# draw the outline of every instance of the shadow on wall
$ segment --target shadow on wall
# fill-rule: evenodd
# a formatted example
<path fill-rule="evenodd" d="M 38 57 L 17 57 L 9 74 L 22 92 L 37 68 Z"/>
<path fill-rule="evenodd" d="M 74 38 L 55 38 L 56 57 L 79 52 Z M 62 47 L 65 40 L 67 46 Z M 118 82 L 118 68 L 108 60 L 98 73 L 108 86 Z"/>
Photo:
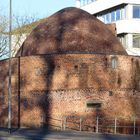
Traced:
<path fill-rule="evenodd" d="M 1 106 L 0 111 L 0 127 L 7 127 L 8 125 L 8 83 L 9 73 L 8 69 L 9 69 L 8 63 L 8 59 L 6 60 L 4 60 L 0 62 L 1 64 L 0 71 L 1 75 L 0 78 L 0 97 L 1 101 L 0 102 Z M 12 109 L 13 107 L 12 112 L 12 116 L 14 115 L 14 117 L 12 117 L 12 123 L 17 127 L 18 117 L 18 110 L 17 112 L 18 106 L 18 94 L 17 96 L 18 83 L 16 83 L 17 81 L 18 73 L 17 75 L 18 67 L 17 59 L 13 58 L 12 61 L 11 69 L 12 71 L 12 84 L 14 83 L 14 88 L 13 85 L 12 86 Z"/>
<path fill-rule="evenodd" d="M 134 62 L 133 58 L 131 61 L 132 61 L 132 68 L 133 76 L 134 90 L 140 91 L 140 63 L 137 58 Z"/>
<path fill-rule="evenodd" d="M 52 102 L 51 98 L 48 98 L 51 93 L 53 82 L 53 77 L 55 70 L 56 67 L 55 56 L 39 57 L 28 57 L 18 58 L 13 60 L 12 71 L 13 77 L 12 75 L 13 83 L 12 87 L 16 86 L 14 87 L 16 88 L 12 88 L 12 93 L 14 94 L 12 98 L 13 103 L 12 110 L 13 117 L 12 122 L 12 126 L 18 127 L 22 126 L 33 127 L 40 127 L 39 121 L 43 123 L 44 127 L 48 128 L 51 124 L 52 119 L 57 119 L 59 118 L 52 117 L 51 112 L 52 114 L 52 104 L 55 102 Z M 43 89 L 44 91 L 36 97 L 32 97 L 30 92 L 36 89 L 42 85 L 37 85 L 37 83 L 34 87 L 33 84 L 37 82 L 33 80 L 39 80 L 38 78 L 36 79 L 32 79 L 32 81 L 30 81 L 29 77 L 33 78 L 34 75 L 32 75 L 34 72 L 35 62 L 38 67 L 37 62 L 41 63 L 46 66 L 45 76 L 44 74 L 39 77 L 45 81 L 40 81 L 45 84 L 46 89 Z M 95 110 L 94 112 L 90 112 L 90 114 L 86 116 L 82 115 L 83 118 L 89 117 L 85 120 L 85 128 L 83 128 L 83 130 L 94 131 L 96 130 L 94 121 L 96 116 L 100 116 L 100 118 L 102 118 L 107 117 L 103 110 Z M 76 116 L 78 117 L 78 114 L 73 114 L 69 112 L 68 116 L 67 114 L 68 120 L 66 120 L 70 122 L 75 120 L 75 122 L 74 126 L 70 125 L 67 125 L 67 128 L 76 129 L 78 128 L 78 124 L 79 122 L 73 118 L 71 117 Z M 135 98 L 131 105 L 133 108 L 135 114 L 137 112 L 133 103 L 138 100 Z M 83 65 L 81 69 L 87 72 L 88 66 L 89 65 Z M 7 118 L 7 114 L 1 114 L 1 118 Z M 5 71 L 3 82 L 6 78 L 5 75 L 9 73 Z M 139 68 L 139 64 L 136 60 L 136 67 Z M 95 73 L 96 76 L 94 78 L 100 78 L 98 77 L 98 73 Z M 83 83 L 80 83 L 78 86 L 82 87 Z M 7 112 L 7 107 L 2 113 Z M 36 61 L 36 60 L 40 59 L 42 61 Z M 43 117 L 43 121 L 39 118 Z M 14 76 L 16 75 L 20 75 L 18 77 Z M 106 73 L 106 71 L 104 68 L 104 72 Z M 139 70 L 138 72 L 135 74 L 139 74 Z M 89 83 L 85 83 L 86 86 Z M 26 88 L 30 86 L 30 89 Z M 35 61 L 33 65 L 32 62 Z M 94 125 L 88 125 L 90 124 L 88 123 L 92 124 Z M 25 62 L 28 60 L 28 63 Z M 79 81 L 82 78 L 80 77 Z M 60 121 L 62 120 L 58 120 L 56 121 Z M 68 71 L 67 67 L 66 70 Z M 15 83 L 14 81 L 15 78 Z M 18 88 L 18 93 L 17 91 Z M 6 96 L 6 91 L 5 94 Z M 131 103 L 131 98 L 130 101 Z"/>
<path fill-rule="evenodd" d="M 132 78 L 133 88 L 133 92 L 132 90 L 134 98 L 132 98 L 130 99 L 131 105 L 133 109 L 134 113 L 133 116 L 136 120 L 139 115 L 140 117 L 140 112 L 136 110 L 138 110 L 139 107 L 140 109 L 140 102 L 139 100 L 140 96 L 139 98 L 140 86 L 140 61 L 137 59 L 133 59 L 132 57 L 131 61 L 132 69 Z"/>
<path fill-rule="evenodd" d="M 41 75 L 39 79 L 35 79 L 38 80 L 39 80 L 37 85 L 34 86 L 34 83 L 37 83 L 34 79 L 31 79 L 33 81 L 29 81 L 27 76 L 25 75 L 32 69 L 27 70 L 27 72 L 24 71 L 21 75 L 20 78 L 22 82 L 19 83 L 21 83 L 20 88 L 22 90 L 20 94 L 21 94 L 20 99 L 20 109 L 21 115 L 20 113 L 21 119 L 21 124 L 22 126 L 33 127 L 43 127 L 48 128 L 49 126 L 49 120 L 51 108 L 51 102 L 52 102 L 49 96 L 52 86 L 52 79 L 55 67 L 53 57 L 47 58 L 44 57 L 44 59 L 42 61 L 46 68 L 45 73 L 42 75 Z M 40 91 L 38 90 L 41 85 L 41 84 L 45 85 L 45 89 L 44 89 Z M 31 67 L 34 69 L 35 65 L 34 67 L 33 63 Z M 25 67 L 28 65 L 23 65 L 22 68 L 25 66 Z M 31 83 L 28 87 L 29 82 L 31 82 Z M 30 72 L 32 78 L 33 75 Z M 40 82 L 40 79 L 43 79 L 43 81 L 41 80 Z M 37 91 L 37 95 L 36 93 Z M 27 88 L 29 89 L 26 89 Z M 28 120 L 29 119 L 31 120 Z"/>
<path fill-rule="evenodd" d="M 41 118 L 38 117 L 44 116 L 43 117 L 43 121 L 44 121 L 41 127 L 49 128 L 50 105 L 51 101 L 49 100 L 48 99 L 48 95 L 46 94 L 50 94 L 51 87 L 52 83 L 52 78 L 55 67 L 53 58 L 44 58 L 44 62 L 45 64 L 48 68 L 46 72 L 46 74 L 44 78 L 44 83 L 46 83 L 46 89 L 43 95 L 40 95 L 38 99 L 36 99 L 36 103 L 34 99 L 35 98 L 30 98 L 29 92 L 27 89 L 25 94 L 22 90 L 22 89 L 26 88 L 28 80 L 25 78 L 29 78 L 23 73 L 23 69 L 26 69 L 26 67 L 23 68 L 21 62 L 21 57 L 12 59 L 12 128 L 29 127 L 33 128 L 37 127 L 33 119 L 35 116 L 40 122 Z M 0 111 L 0 127 L 4 127 L 7 128 L 8 124 L 8 90 L 7 92 L 8 86 L 8 60 L 6 60 L 0 63 L 4 66 L 0 68 L 1 75 L 0 80 L 2 84 L 0 84 L 0 91 L 1 95 L 0 96 L 1 98 L 0 102 L 1 106 Z M 36 109 L 36 108 L 41 110 L 41 114 L 39 114 L 39 115 L 32 111 L 32 110 Z M 30 122 L 30 121 L 34 123 L 30 123 Z"/>
<path fill-rule="evenodd" d="M 50 114 L 52 108 L 51 105 L 53 104 L 51 98 L 48 98 L 50 93 L 52 89 L 53 81 L 53 77 L 55 70 L 56 65 L 55 58 L 56 57 L 50 56 L 45 57 L 43 56 L 39 62 L 46 66 L 46 68 L 45 75 L 43 75 L 39 76 L 45 81 L 40 81 L 45 84 L 45 88 L 38 97 L 33 97 L 32 99 L 31 92 L 32 91 L 37 91 L 39 85 L 34 80 L 33 78 L 31 82 L 29 78 L 31 77 L 32 78 L 32 73 L 34 73 L 34 65 L 29 63 L 32 63 L 34 61 L 37 63 L 36 59 L 40 58 L 38 57 L 30 57 L 30 59 L 27 58 L 29 57 L 14 59 L 12 66 L 12 70 L 13 76 L 12 75 L 13 82 L 12 89 L 12 93 L 14 93 L 12 98 L 13 104 L 13 116 L 14 116 L 12 121 L 13 123 L 13 127 L 18 121 L 18 127 L 20 127 L 20 123 L 22 123 L 22 126 L 31 126 L 31 125 L 39 122 L 35 122 L 36 119 L 32 119 L 32 121 L 34 120 L 31 124 L 31 120 L 27 119 L 29 118 L 33 118 L 41 115 L 43 120 L 48 127 L 49 122 L 48 118 L 53 117 Z M 79 82 L 79 85 L 80 89 L 85 88 L 88 86 L 87 77 L 89 76 L 83 76 L 83 77 L 79 75 L 79 81 L 81 81 L 81 77 L 83 82 L 85 83 Z M 80 73 L 88 73 L 88 65 L 85 65 L 85 62 L 83 67 L 83 64 L 80 71 Z M 7 118 L 7 110 L 7 106 L 5 106 L 6 108 L 1 113 L 1 118 Z M 94 80 L 98 83 L 97 85 L 101 84 L 97 82 L 100 80 L 102 80 L 101 79 L 98 72 L 94 74 L 94 78 L 98 80 Z M 134 113 L 136 113 L 136 105 L 134 105 L 134 102 L 138 102 L 138 101 L 135 97 L 131 104 L 132 108 L 133 106 Z M 6 91 L 6 87 L 2 89 L 1 88 L 2 95 L 3 94 L 6 95 L 7 91 Z M 9 74 L 5 71 L 4 77 L 2 78 L 1 78 L 3 82 L 7 79 L 6 74 Z M 136 79 L 137 77 L 139 73 L 139 69 L 138 70 L 134 70 L 134 74 L 136 74 L 137 76 L 134 76 Z M 137 61 L 136 62 L 137 65 L 133 65 L 138 68 L 139 68 L 139 65 Z M 30 61 L 26 64 L 22 65 L 26 60 Z M 26 68 L 27 64 L 29 67 L 29 64 L 30 64 L 30 69 Z M 103 81 L 102 86 L 106 86 L 105 81 L 104 83 Z M 107 73 L 106 69 L 103 69 L 104 73 Z M 37 118 L 41 123 L 41 118 Z M 39 113 L 38 108 L 42 109 Z M 7 98 L 5 95 L 5 103 Z M 31 85 L 35 83 L 36 84 L 35 86 Z M 27 90 L 28 86 L 29 87 L 31 88 Z M 67 67 L 66 69 L 65 67 L 66 71 L 68 71 Z M 22 122 L 20 118 L 20 117 L 22 117 Z M 21 75 L 19 76 L 17 78 L 17 75 Z M 22 59 L 22 63 L 21 61 L 20 59 Z M 36 80 L 40 80 L 39 79 L 35 79 Z M 2 91 L 3 90 L 5 90 L 5 92 Z M 31 61 L 29 60 L 34 59 Z M 27 84 L 32 83 L 29 85 Z M 5 70 L 5 69 L 6 68 L 2 69 Z M 68 84 L 69 83 L 65 84 L 68 85 Z M 138 89 L 135 90 L 138 91 Z M 105 116 L 105 114 L 102 115 Z M 131 98 L 130 101 L 131 103 Z M 36 112 L 33 111 L 38 111 Z M 36 113 L 38 112 L 39 114 Z M 4 113 L 5 115 L 2 114 Z"/>

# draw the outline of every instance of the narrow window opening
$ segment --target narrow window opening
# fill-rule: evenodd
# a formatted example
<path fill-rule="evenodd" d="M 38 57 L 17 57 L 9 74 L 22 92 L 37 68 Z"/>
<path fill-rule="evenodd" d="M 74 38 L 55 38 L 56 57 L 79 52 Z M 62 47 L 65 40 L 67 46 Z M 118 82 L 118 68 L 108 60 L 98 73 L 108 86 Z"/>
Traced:
<path fill-rule="evenodd" d="M 113 59 L 112 57 L 111 64 L 112 68 L 115 69 L 116 69 L 118 65 L 118 61 L 116 57 L 114 57 Z"/>
<path fill-rule="evenodd" d="M 57 67 L 58 71 L 60 69 L 60 65 L 58 65 Z"/>
<path fill-rule="evenodd" d="M 90 101 L 92 102 L 87 102 L 86 106 L 87 104 L 87 108 L 101 108 L 101 103 L 100 102 Z"/>
<path fill-rule="evenodd" d="M 78 70 L 78 65 L 75 65 L 74 68 L 76 70 Z"/>
<path fill-rule="evenodd" d="M 111 91 L 109 91 L 109 96 L 113 96 L 113 92 Z"/>

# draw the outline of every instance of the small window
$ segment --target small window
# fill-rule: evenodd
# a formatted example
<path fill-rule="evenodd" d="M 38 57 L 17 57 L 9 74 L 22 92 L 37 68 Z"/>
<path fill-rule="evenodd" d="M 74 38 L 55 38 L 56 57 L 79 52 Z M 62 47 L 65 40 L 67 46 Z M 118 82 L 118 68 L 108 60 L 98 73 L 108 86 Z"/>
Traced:
<path fill-rule="evenodd" d="M 87 102 L 87 108 L 101 108 L 101 103 L 99 102 L 93 101 L 89 101 L 91 102 Z"/>
<path fill-rule="evenodd" d="M 28 105 L 28 103 L 27 99 L 24 99 L 23 102 L 24 109 L 27 109 Z"/>
<path fill-rule="evenodd" d="M 111 65 L 113 69 L 116 69 L 118 64 L 118 61 L 116 57 L 113 57 L 111 61 Z"/>
<path fill-rule="evenodd" d="M 78 65 L 75 65 L 74 68 L 76 70 L 78 70 Z"/>
<path fill-rule="evenodd" d="M 61 67 L 60 66 L 60 65 L 57 65 L 56 67 L 59 71 Z"/>
<path fill-rule="evenodd" d="M 109 96 L 113 96 L 113 92 L 111 91 L 109 91 Z"/>
<path fill-rule="evenodd" d="M 35 70 L 35 74 L 36 76 L 40 76 L 42 73 L 42 72 L 41 68 L 36 68 Z"/>

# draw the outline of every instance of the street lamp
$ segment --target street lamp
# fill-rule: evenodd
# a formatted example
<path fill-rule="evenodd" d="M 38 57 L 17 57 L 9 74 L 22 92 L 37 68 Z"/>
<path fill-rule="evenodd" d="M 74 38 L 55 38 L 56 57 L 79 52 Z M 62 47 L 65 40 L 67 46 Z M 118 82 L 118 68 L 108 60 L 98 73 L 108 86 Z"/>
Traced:
<path fill-rule="evenodd" d="M 11 93 L 11 48 L 12 42 L 11 44 L 12 40 L 11 34 L 12 35 L 11 33 L 12 29 L 12 0 L 10 0 L 9 3 L 9 77 L 8 82 L 9 80 L 8 85 L 8 129 L 10 134 L 11 132 L 11 125 L 12 111 L 11 102 L 12 98 Z"/>

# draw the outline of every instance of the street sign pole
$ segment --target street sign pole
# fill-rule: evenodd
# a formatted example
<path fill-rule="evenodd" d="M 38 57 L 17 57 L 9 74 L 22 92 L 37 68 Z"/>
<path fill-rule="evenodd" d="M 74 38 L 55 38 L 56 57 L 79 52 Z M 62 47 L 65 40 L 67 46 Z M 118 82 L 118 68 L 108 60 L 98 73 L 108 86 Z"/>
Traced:
<path fill-rule="evenodd" d="M 11 44 L 12 40 L 11 34 L 12 28 L 12 0 L 10 0 L 9 3 L 9 78 L 8 82 L 9 80 L 8 85 L 8 129 L 10 134 L 11 132 L 11 123 L 12 113 L 11 100 L 12 100 L 11 97 L 12 99 L 11 92 L 11 48 L 12 42 Z"/>

